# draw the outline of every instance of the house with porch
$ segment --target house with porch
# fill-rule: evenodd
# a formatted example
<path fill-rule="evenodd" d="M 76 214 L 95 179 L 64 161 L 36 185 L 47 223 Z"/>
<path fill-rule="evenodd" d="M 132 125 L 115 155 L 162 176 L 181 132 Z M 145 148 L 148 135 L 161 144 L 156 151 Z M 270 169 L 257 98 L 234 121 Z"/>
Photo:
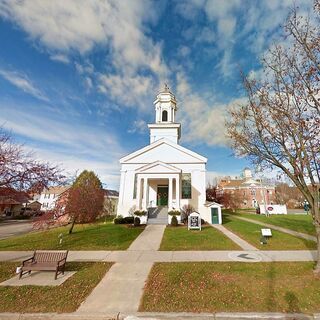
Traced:
<path fill-rule="evenodd" d="M 120 159 L 121 169 L 120 188 L 117 215 L 128 216 L 135 210 L 143 210 L 148 211 L 148 223 L 168 223 L 168 210 L 180 210 L 186 205 L 191 205 L 201 216 L 205 221 L 221 223 L 221 207 L 206 203 L 206 168 L 207 158 L 178 144 L 181 137 L 181 124 L 175 121 L 177 106 L 176 98 L 166 85 L 163 90 L 158 94 L 154 102 L 155 112 L 155 122 L 148 125 L 150 133 L 150 144 Z"/>

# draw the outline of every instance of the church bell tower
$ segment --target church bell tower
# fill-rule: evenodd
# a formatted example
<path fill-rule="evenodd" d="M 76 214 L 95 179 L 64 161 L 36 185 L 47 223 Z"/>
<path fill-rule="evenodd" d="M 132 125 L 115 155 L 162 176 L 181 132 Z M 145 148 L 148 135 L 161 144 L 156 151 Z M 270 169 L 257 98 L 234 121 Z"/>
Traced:
<path fill-rule="evenodd" d="M 150 130 L 150 144 L 160 139 L 165 138 L 175 143 L 178 143 L 181 133 L 181 124 L 175 122 L 175 114 L 177 110 L 177 103 L 175 97 L 170 90 L 166 83 L 164 89 L 160 91 L 156 98 L 154 102 L 155 110 L 155 124 L 149 124 L 148 126 Z"/>

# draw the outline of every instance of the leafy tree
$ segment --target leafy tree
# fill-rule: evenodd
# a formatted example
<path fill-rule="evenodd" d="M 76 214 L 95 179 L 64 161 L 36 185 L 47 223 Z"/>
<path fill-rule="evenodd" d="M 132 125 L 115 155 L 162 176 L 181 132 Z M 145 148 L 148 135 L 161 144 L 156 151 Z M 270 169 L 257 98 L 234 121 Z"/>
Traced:
<path fill-rule="evenodd" d="M 101 212 L 103 208 L 104 197 L 104 193 L 101 182 L 95 173 L 91 171 L 84 170 L 76 179 L 70 189 L 68 194 L 68 198 L 65 209 L 65 213 L 70 217 L 72 222 L 69 230 L 69 234 L 71 234 L 73 230 L 75 223 L 86 223 L 94 221 Z"/>
<path fill-rule="evenodd" d="M 227 123 L 228 134 L 233 142 L 233 148 L 238 155 L 250 158 L 255 165 L 260 165 L 264 167 L 275 167 L 290 178 L 309 203 L 318 239 L 318 261 L 314 272 L 320 274 L 320 216 L 319 209 L 320 151 L 320 32 L 319 24 L 320 18 L 320 1 L 316 0 L 314 4 L 314 17 L 310 19 L 299 16 L 296 8 L 293 9 L 285 24 L 286 43 L 273 46 L 262 60 L 263 68 L 263 79 L 255 79 L 251 77 L 243 77 L 244 86 L 248 99 L 247 103 L 231 110 L 231 116 Z"/>

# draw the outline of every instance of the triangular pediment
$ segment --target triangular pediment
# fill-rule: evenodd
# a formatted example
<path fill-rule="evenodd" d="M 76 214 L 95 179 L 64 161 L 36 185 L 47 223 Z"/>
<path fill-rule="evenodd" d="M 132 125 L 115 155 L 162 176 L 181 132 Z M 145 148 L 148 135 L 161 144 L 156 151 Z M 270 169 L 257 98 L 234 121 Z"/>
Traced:
<path fill-rule="evenodd" d="M 124 157 L 120 159 L 120 163 L 144 163 L 148 164 L 153 163 L 157 161 L 164 163 L 206 163 L 208 159 L 192 151 L 177 144 L 166 139 L 161 139 Z"/>
<path fill-rule="evenodd" d="M 137 169 L 136 173 L 180 173 L 181 171 L 181 169 L 177 168 L 176 167 L 169 164 L 164 163 L 160 161 L 156 161 L 147 165 L 145 165 Z"/>

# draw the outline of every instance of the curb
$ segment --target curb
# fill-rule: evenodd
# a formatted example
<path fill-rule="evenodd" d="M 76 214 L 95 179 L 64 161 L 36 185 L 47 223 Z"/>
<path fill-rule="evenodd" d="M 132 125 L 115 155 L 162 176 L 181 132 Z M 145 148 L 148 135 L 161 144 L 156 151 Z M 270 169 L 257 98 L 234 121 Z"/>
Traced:
<path fill-rule="evenodd" d="M 244 320 L 251 319 L 290 320 L 309 320 L 313 319 L 320 320 L 320 313 L 311 314 L 293 313 L 283 313 L 269 312 L 257 313 L 253 312 L 243 313 L 239 312 L 231 313 L 227 312 L 211 313 L 162 313 L 140 312 L 134 313 L 131 315 L 118 314 L 107 315 L 109 314 L 94 313 L 90 314 L 73 312 L 75 313 L 64 313 L 60 314 L 56 313 L 0 313 L 0 320 L 136 320 L 140 319 L 151 320 L 171 319 L 182 320 L 187 320 L 191 319 L 200 320 L 232 320 L 237 319 Z"/>

